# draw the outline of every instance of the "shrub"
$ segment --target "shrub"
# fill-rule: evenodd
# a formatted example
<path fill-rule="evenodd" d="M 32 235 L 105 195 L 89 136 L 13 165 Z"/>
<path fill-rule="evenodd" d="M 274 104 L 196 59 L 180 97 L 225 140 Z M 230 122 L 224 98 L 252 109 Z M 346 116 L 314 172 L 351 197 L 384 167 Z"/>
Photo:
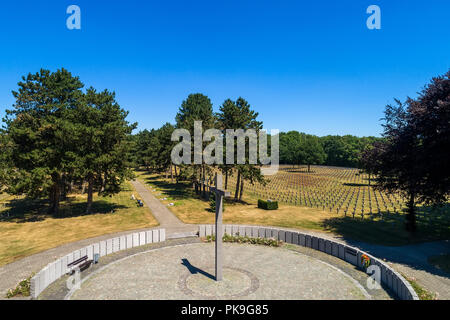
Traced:
<path fill-rule="evenodd" d="M 282 243 L 282 242 L 274 238 L 251 238 L 247 236 L 233 236 L 226 234 L 224 234 L 223 239 L 222 237 L 223 242 L 236 243 L 245 243 L 263 245 L 274 247 L 279 247 Z M 209 235 L 211 236 L 206 236 L 204 239 L 205 242 L 211 242 L 215 241 L 215 235 Z"/>
<path fill-rule="evenodd" d="M 11 298 L 20 295 L 26 297 L 26 296 L 30 296 L 31 279 L 33 275 L 29 277 L 20 281 L 18 285 L 17 285 L 15 289 L 9 289 L 6 295 L 6 298 Z"/>
<path fill-rule="evenodd" d="M 210 210 L 211 212 L 215 212 L 216 210 L 216 204 L 215 195 L 211 195 L 210 198 L 210 203 L 209 201 L 210 206 Z M 222 205 L 222 212 L 226 211 L 225 210 L 225 202 L 223 198 Z"/>
<path fill-rule="evenodd" d="M 258 208 L 264 209 L 267 210 L 274 210 L 278 209 L 278 203 L 279 202 L 270 200 L 264 201 L 266 200 L 259 199 L 258 202 Z"/>

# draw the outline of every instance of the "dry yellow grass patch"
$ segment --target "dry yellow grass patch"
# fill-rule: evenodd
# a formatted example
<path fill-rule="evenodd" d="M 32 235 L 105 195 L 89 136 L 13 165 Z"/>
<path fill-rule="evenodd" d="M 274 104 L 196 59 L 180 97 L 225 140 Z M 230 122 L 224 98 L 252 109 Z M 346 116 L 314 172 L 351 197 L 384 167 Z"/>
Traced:
<path fill-rule="evenodd" d="M 265 210 L 257 208 L 257 199 L 246 193 L 243 198 L 245 203 L 235 203 L 231 201 L 226 201 L 223 219 L 225 223 L 262 225 L 268 225 L 301 229 L 312 229 L 323 230 L 323 222 L 327 219 L 335 217 L 337 215 L 328 212 L 313 208 L 286 205 L 280 204 L 279 210 Z M 186 183 L 181 183 L 178 185 L 170 183 L 170 179 L 165 179 L 163 175 L 150 174 L 140 171 L 136 173 L 140 180 L 144 182 L 154 190 L 153 192 L 164 204 L 175 203 L 169 208 L 182 222 L 195 224 L 208 223 L 214 223 L 214 213 L 209 211 L 209 202 L 200 199 L 194 195 L 191 187 Z M 160 199 L 167 198 L 167 200 Z"/>
<path fill-rule="evenodd" d="M 330 218 L 332 214 L 322 211 L 309 208 L 302 208 L 291 206 L 280 205 L 279 210 L 263 210 L 258 208 L 256 202 L 249 199 L 250 204 L 226 203 L 223 218 L 224 223 L 239 224 L 267 225 L 303 229 L 312 229 L 323 230 L 321 226 L 324 220 Z M 184 223 L 214 223 L 215 214 L 209 211 L 209 203 L 198 199 L 190 199 L 188 200 L 181 200 L 182 204 L 171 207 L 171 209 Z"/>
<path fill-rule="evenodd" d="M 41 214 L 35 216 L 43 220 L 29 222 L 25 219 L 9 219 L 3 218 L 0 222 L 0 232 L 1 236 L 0 247 L 0 266 L 16 260 L 66 243 L 111 233 L 135 229 L 157 226 L 158 223 L 147 207 L 137 207 L 136 202 L 131 199 L 131 194 L 136 193 L 132 188 L 131 184 L 127 184 L 127 189 L 111 197 L 94 197 L 94 209 L 104 213 L 99 213 L 88 215 L 81 215 L 76 212 L 83 208 L 85 197 L 77 196 L 71 199 L 70 203 L 62 203 L 63 211 L 69 216 L 61 218 L 55 218 Z M 115 207 L 115 212 L 105 211 L 111 207 Z M 0 213 L 7 209 L 3 208 Z"/>

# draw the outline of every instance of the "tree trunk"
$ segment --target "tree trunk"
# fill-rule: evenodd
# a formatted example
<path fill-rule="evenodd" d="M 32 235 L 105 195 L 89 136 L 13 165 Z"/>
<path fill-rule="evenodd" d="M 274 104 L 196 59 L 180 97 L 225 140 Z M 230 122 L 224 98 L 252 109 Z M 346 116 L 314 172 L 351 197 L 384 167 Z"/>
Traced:
<path fill-rule="evenodd" d="M 106 178 L 102 177 L 101 180 L 101 185 L 99 191 L 100 195 L 105 189 L 106 185 Z M 92 183 L 93 185 L 93 182 Z"/>
<path fill-rule="evenodd" d="M 310 164 L 306 165 L 308 166 L 308 174 L 310 171 Z"/>
<path fill-rule="evenodd" d="M 170 167 L 171 181 L 172 184 L 173 182 L 173 167 L 171 163 Z"/>
<path fill-rule="evenodd" d="M 50 190 L 49 197 L 49 203 L 50 205 L 48 211 L 51 215 L 53 212 L 53 208 L 55 196 L 55 190 L 53 185 Z"/>
<path fill-rule="evenodd" d="M 174 165 L 175 177 L 177 185 L 178 183 L 179 179 L 178 176 L 177 167 L 178 166 Z"/>
<path fill-rule="evenodd" d="M 91 175 L 88 180 L 88 194 L 87 201 L 86 214 L 90 214 L 92 212 L 93 194 L 93 178 Z"/>
<path fill-rule="evenodd" d="M 54 202 L 53 206 L 53 210 L 52 210 L 54 215 L 57 216 L 59 215 L 60 199 L 61 194 L 60 193 L 60 188 L 59 184 L 56 184 L 55 187 Z"/>
<path fill-rule="evenodd" d="M 371 184 L 371 175 L 369 172 L 368 177 L 368 183 L 370 187 Z"/>
<path fill-rule="evenodd" d="M 67 196 L 67 184 L 65 175 L 64 174 L 62 178 L 61 189 L 62 199 L 65 200 L 66 200 Z"/>
<path fill-rule="evenodd" d="M 206 187 L 205 185 L 206 181 L 205 166 L 206 165 L 202 164 L 202 197 L 205 198 L 206 194 Z"/>
<path fill-rule="evenodd" d="M 245 179 L 241 178 L 240 192 L 239 199 L 240 203 L 242 200 L 243 194 L 244 180 Z"/>
<path fill-rule="evenodd" d="M 225 170 L 225 188 L 224 186 L 225 190 L 227 189 L 228 181 L 228 170 L 229 169 Z"/>
<path fill-rule="evenodd" d="M 86 182 L 83 178 L 82 185 L 81 195 L 82 194 L 86 193 L 85 192 L 86 186 Z"/>
<path fill-rule="evenodd" d="M 58 216 L 59 212 L 60 198 L 61 194 L 60 192 L 60 188 L 59 184 L 55 183 L 52 187 L 50 193 L 50 198 L 49 196 L 50 204 L 49 213 L 55 216 Z"/>
<path fill-rule="evenodd" d="M 239 190 L 240 185 L 241 175 L 240 171 L 238 169 L 237 184 L 236 182 L 235 197 L 234 195 L 235 200 L 238 200 Z"/>
<path fill-rule="evenodd" d="M 406 219 L 405 226 L 407 231 L 411 233 L 415 232 L 417 228 L 416 224 L 415 207 L 415 194 L 413 191 L 411 194 L 410 192 L 410 196 L 409 200 L 407 204 L 408 209 L 407 207 L 408 212 L 405 218 Z"/>
<path fill-rule="evenodd" d="M 59 215 L 59 211 L 61 192 L 60 179 L 58 174 L 52 174 L 53 185 L 51 190 L 50 193 L 50 201 L 51 205 L 49 211 L 52 215 L 57 216 Z"/>

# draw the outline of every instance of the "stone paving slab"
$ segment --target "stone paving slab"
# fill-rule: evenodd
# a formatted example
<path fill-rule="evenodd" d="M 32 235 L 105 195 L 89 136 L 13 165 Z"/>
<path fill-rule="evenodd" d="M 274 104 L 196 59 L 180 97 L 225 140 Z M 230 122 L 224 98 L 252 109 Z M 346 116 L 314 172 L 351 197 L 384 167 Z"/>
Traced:
<path fill-rule="evenodd" d="M 225 258 L 224 283 L 217 285 L 211 276 L 214 248 L 213 243 L 198 243 L 153 250 L 116 261 L 98 270 L 87 277 L 80 287 L 70 298 L 75 299 L 212 299 L 338 299 L 367 299 L 367 293 L 358 282 L 341 270 L 314 257 L 282 248 L 274 248 L 265 246 L 234 244 L 224 244 Z M 238 288 L 225 282 L 236 283 L 240 279 Z"/>

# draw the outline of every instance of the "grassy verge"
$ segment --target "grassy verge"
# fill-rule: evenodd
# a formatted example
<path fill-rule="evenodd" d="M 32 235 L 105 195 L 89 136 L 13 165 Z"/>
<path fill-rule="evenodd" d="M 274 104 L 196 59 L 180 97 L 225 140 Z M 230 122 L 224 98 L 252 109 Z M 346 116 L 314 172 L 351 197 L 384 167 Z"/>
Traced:
<path fill-rule="evenodd" d="M 127 183 L 121 192 L 111 197 L 94 197 L 93 214 L 87 215 L 83 214 L 85 207 L 86 195 L 73 195 L 61 204 L 61 215 L 56 218 L 46 214 L 46 205 L 40 201 L 33 201 L 21 198 L 6 197 L 2 200 L 3 206 L 0 206 L 0 232 L 1 236 L 0 247 L 0 266 L 27 256 L 71 242 L 110 233 L 142 228 L 157 226 L 158 223 L 147 207 L 138 207 L 135 200 L 131 200 L 131 194 L 136 194 L 131 184 Z"/>
<path fill-rule="evenodd" d="M 437 299 L 436 294 L 434 294 L 428 291 L 422 287 L 416 282 L 414 278 L 412 278 L 408 277 L 403 274 L 402 275 L 411 285 L 417 294 L 420 300 L 435 300 Z"/>
<path fill-rule="evenodd" d="M 315 208 L 295 206 L 280 204 L 279 209 L 271 211 L 263 210 L 257 207 L 258 198 L 247 192 L 244 196 L 244 203 L 235 203 L 231 201 L 226 201 L 226 209 L 223 214 L 224 223 L 267 225 L 299 229 L 306 229 L 332 233 L 350 239 L 377 244 L 394 246 L 450 238 L 450 225 L 446 219 L 439 217 L 418 217 L 418 231 L 413 237 L 404 230 L 404 218 L 402 214 L 385 214 L 382 220 L 379 216 L 372 219 L 368 216 L 363 219 L 359 217 L 345 217 L 341 214 Z M 162 175 L 152 174 L 138 170 L 137 175 L 164 204 L 172 203 L 171 210 L 181 220 L 186 223 L 214 223 L 214 215 L 209 209 L 209 202 L 201 199 L 194 193 L 191 184 L 185 182 L 173 183 Z"/>

